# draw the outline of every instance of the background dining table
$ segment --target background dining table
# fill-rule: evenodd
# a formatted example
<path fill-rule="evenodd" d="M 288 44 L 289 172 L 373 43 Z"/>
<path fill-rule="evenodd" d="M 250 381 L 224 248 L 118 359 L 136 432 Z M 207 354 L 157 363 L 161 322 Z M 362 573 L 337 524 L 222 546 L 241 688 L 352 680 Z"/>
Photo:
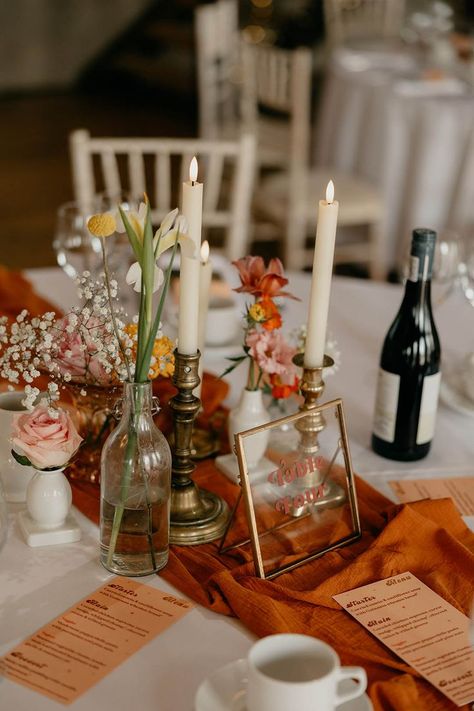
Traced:
<path fill-rule="evenodd" d="M 390 46 L 387 42 L 384 47 L 365 45 L 335 49 L 330 59 L 318 118 L 314 132 L 314 157 L 316 164 L 359 176 L 371 182 L 380 189 L 384 207 L 384 215 L 381 226 L 382 256 L 385 269 L 400 268 L 406 256 L 412 227 L 428 223 L 433 229 L 469 227 L 474 220 L 472 208 L 472 183 L 474 175 L 474 93 L 471 77 L 466 76 L 462 66 L 448 70 L 436 70 L 422 54 L 407 46 Z"/>
<path fill-rule="evenodd" d="M 363 478 L 388 497 L 395 499 L 387 482 L 392 479 L 461 476 L 474 475 L 473 417 L 440 404 L 433 446 L 426 459 L 416 462 L 401 463 L 383 459 L 370 450 L 370 438 L 378 363 L 382 341 L 402 297 L 402 286 L 337 277 L 333 281 L 329 327 L 341 353 L 338 371 L 327 378 L 324 399 L 343 397 L 354 469 Z M 153 640 L 72 704 L 77 711 L 108 709 L 127 711 L 139 704 L 141 711 L 191 711 L 197 687 L 212 671 L 246 654 L 255 637 L 236 620 L 218 615 L 196 604 L 191 612 Z M 76 515 L 82 530 L 82 540 L 72 544 L 30 549 L 21 537 L 15 514 L 23 505 L 11 503 L 9 533 L 6 545 L 0 553 L 0 585 L 1 615 L 0 654 L 4 654 L 20 641 L 107 581 L 111 576 L 99 563 L 98 528 L 76 510 Z M 445 362 L 449 363 L 474 350 L 473 309 L 460 294 L 455 293 L 436 310 L 435 317 L 439 328 Z M 74 283 L 57 267 L 26 272 L 35 289 L 63 309 L 76 301 Z M 3 678 L 0 682 L 0 707 L 17 711 L 51 711 L 57 707 L 55 701 Z M 301 301 L 286 300 L 283 311 L 284 322 L 289 330 L 305 322 L 310 280 L 308 273 L 289 274 L 291 290 Z M 219 374 L 226 362 L 221 348 L 216 354 L 210 348 L 204 357 L 206 370 Z M 226 404 L 233 406 L 243 385 L 244 369 L 236 369 L 229 379 L 231 390 Z M 159 575 L 144 578 L 143 583 L 181 595 Z M 468 517 L 467 522 L 474 530 L 474 517 Z"/>

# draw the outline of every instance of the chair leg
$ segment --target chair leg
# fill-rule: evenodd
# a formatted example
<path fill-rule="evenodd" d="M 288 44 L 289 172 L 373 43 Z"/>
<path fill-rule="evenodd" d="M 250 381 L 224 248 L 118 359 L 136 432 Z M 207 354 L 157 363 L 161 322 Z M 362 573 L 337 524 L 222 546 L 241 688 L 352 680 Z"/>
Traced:
<path fill-rule="evenodd" d="M 369 271 L 369 275 L 371 279 L 381 281 L 386 280 L 388 269 L 383 248 L 381 224 L 380 222 L 375 222 L 368 225 L 369 234 L 370 254 L 368 267 Z"/>
<path fill-rule="evenodd" d="M 284 265 L 286 269 L 295 270 L 302 269 L 305 265 L 305 245 L 307 220 L 299 214 L 290 215 L 287 225 L 285 238 L 284 253 Z"/>

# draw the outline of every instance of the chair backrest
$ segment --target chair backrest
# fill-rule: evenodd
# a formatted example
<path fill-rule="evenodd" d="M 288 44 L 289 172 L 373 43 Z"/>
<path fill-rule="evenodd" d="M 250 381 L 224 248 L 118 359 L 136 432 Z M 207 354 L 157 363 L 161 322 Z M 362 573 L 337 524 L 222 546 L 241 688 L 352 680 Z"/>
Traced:
<path fill-rule="evenodd" d="M 262 111 L 272 112 L 276 116 L 286 116 L 289 123 L 289 144 L 280 147 L 287 155 L 290 172 L 307 170 L 310 150 L 312 57 L 310 48 L 299 48 L 292 50 L 286 50 L 269 45 L 248 43 L 244 39 L 241 49 L 243 83 L 241 112 L 245 131 L 255 130 L 263 142 L 262 132 L 266 130 L 265 116 Z"/>
<path fill-rule="evenodd" d="M 214 138 L 230 133 L 230 129 L 236 128 L 238 121 L 238 89 L 237 85 L 239 40 L 238 17 L 238 0 L 218 0 L 211 4 L 198 6 L 195 11 L 195 32 L 199 112 L 199 133 L 201 137 Z"/>
<path fill-rule="evenodd" d="M 223 228 L 225 232 L 224 253 L 231 260 L 245 255 L 248 245 L 250 209 L 255 169 L 255 137 L 244 133 L 238 141 L 214 141 L 199 139 L 135 138 L 91 138 L 87 130 L 75 130 L 70 136 L 70 143 L 75 200 L 88 202 L 94 194 L 105 191 L 112 196 L 127 192 L 136 197 L 142 195 L 146 191 L 150 200 L 153 224 L 158 224 L 166 213 L 181 203 L 180 187 L 182 182 L 189 179 L 189 165 L 194 154 L 199 158 L 199 178 L 204 184 L 203 211 L 203 228 Z"/>
<path fill-rule="evenodd" d="M 330 45 L 337 45 L 349 40 L 360 38 L 365 39 L 372 39 L 399 36 L 404 17 L 405 7 L 405 0 L 324 0 L 324 15 L 327 39 Z"/>

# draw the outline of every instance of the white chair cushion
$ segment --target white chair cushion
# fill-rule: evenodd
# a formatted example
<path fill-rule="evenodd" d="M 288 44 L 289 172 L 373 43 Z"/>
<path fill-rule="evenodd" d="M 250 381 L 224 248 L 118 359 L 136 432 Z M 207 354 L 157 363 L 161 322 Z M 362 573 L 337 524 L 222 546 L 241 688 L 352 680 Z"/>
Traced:
<path fill-rule="evenodd" d="M 341 226 L 348 225 L 362 225 L 379 221 L 383 213 L 383 206 L 381 198 L 377 190 L 367 182 L 354 176 L 346 175 L 335 171 L 330 168 L 318 168 L 310 171 L 304 181 L 305 189 L 301 191 L 301 203 L 296 209 L 305 211 L 309 225 L 315 224 L 317 216 L 317 208 L 319 200 L 324 198 L 328 181 L 332 179 L 335 186 L 335 197 L 339 202 L 339 211 L 338 222 Z M 275 222 L 285 223 L 288 219 L 289 199 L 289 172 L 279 172 L 263 178 L 256 192 L 254 200 L 254 205 L 257 213 Z"/>

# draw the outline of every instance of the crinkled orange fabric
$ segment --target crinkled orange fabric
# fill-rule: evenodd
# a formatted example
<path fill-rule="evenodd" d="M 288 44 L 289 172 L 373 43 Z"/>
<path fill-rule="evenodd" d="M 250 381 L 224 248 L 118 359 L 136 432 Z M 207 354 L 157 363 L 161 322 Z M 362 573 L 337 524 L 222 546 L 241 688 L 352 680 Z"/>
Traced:
<path fill-rule="evenodd" d="M 356 543 L 327 554 L 271 581 L 256 578 L 250 557 L 244 553 L 220 556 L 216 544 L 187 547 L 172 547 L 168 565 L 160 574 L 177 588 L 197 602 L 219 613 L 238 617 L 244 625 L 259 637 L 283 631 L 309 634 L 322 639 L 336 648 L 344 665 L 361 665 L 366 669 L 369 679 L 369 693 L 376 711 L 453 711 L 458 708 L 354 620 L 332 599 L 332 595 L 409 570 L 458 609 L 468 615 L 474 590 L 474 534 L 468 530 L 450 499 L 424 501 L 402 506 L 394 505 L 361 480 L 356 479 L 363 532 L 362 539 Z M 231 506 L 239 490 L 220 474 L 211 460 L 199 464 L 195 479 L 200 485 L 223 495 Z M 98 488 L 72 481 L 75 505 L 97 523 L 99 513 Z"/>
<path fill-rule="evenodd" d="M 37 316 L 48 311 L 56 311 L 58 315 L 62 315 L 56 307 L 35 293 L 30 283 L 20 272 L 8 270 L 8 269 L 0 265 L 0 315 L 5 315 L 14 320 L 16 316 L 20 313 L 22 309 L 27 309 L 31 315 Z"/>

